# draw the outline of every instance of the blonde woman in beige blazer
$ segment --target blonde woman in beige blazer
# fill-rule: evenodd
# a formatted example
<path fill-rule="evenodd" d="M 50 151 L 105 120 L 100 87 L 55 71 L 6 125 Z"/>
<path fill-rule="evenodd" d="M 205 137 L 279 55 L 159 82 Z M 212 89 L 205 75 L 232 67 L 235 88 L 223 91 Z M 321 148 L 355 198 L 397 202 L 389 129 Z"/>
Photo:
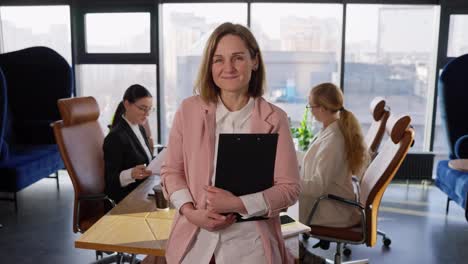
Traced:
<path fill-rule="evenodd" d="M 342 227 L 353 225 L 359 221 L 358 212 L 351 208 L 328 200 L 321 202 L 311 222 L 307 223 L 308 216 L 314 204 L 321 195 L 332 194 L 349 199 L 355 199 L 352 181 L 352 175 L 358 174 L 367 163 L 368 156 L 359 123 L 352 113 L 343 107 L 343 95 L 340 89 L 331 83 L 324 83 L 313 88 L 310 93 L 308 106 L 316 120 L 322 123 L 323 127 L 304 156 L 301 168 L 302 185 L 303 189 L 299 197 L 300 221 L 309 224 Z"/>

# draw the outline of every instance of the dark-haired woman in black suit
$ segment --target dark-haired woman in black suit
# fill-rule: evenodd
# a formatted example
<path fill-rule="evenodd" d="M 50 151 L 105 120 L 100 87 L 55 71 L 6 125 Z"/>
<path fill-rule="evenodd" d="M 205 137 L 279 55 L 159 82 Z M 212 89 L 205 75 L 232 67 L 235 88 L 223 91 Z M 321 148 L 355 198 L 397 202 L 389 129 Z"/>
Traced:
<path fill-rule="evenodd" d="M 145 179 L 153 173 L 145 168 L 153 158 L 152 148 L 143 125 L 147 122 L 147 118 L 154 110 L 152 103 L 153 99 L 151 95 L 147 89 L 140 85 L 135 84 L 129 87 L 126 91 L 122 101 L 117 108 L 109 134 L 105 138 L 103 146 L 105 165 L 106 194 L 117 203 L 119 202 L 133 190 Z"/>

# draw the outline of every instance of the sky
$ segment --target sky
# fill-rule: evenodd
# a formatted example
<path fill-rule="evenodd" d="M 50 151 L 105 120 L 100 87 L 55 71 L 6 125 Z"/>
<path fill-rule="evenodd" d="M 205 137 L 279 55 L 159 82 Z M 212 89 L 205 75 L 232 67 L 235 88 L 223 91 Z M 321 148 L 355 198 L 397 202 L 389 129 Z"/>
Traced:
<path fill-rule="evenodd" d="M 10 6 L 6 7 L 0 7 L 0 16 L 1 20 L 14 21 L 15 27 L 22 27 L 32 29 L 34 33 L 40 34 L 41 33 L 46 33 L 49 29 L 50 25 L 59 23 L 62 24 L 69 24 L 70 18 L 70 12 L 68 6 L 47 6 L 31 7 L 27 6 L 21 7 L 13 7 Z"/>
<path fill-rule="evenodd" d="M 325 19 L 329 18 L 336 19 L 338 23 L 341 23 L 343 4 L 316 4 L 286 3 L 282 4 L 259 3 L 251 5 L 252 23 L 260 24 L 264 32 L 268 32 L 269 37 L 279 38 L 280 18 L 291 15 L 304 18 L 312 17 Z M 30 28 L 36 33 L 46 33 L 50 24 L 59 23 L 69 23 L 69 6 L 42 6 L 40 7 L 0 7 L 0 15 L 2 20 L 14 21 L 16 26 Z M 229 21 L 246 24 L 247 18 L 247 3 L 206 3 L 202 4 L 162 4 L 163 18 L 163 23 L 167 22 L 168 16 L 163 15 L 178 12 L 193 13 L 197 16 L 206 18 L 206 23 L 218 23 L 222 21 Z M 89 36 L 97 43 L 101 42 L 105 44 L 128 34 L 137 34 L 139 29 L 143 29 L 142 25 L 148 24 L 149 16 L 127 14 L 129 19 L 124 19 L 107 14 L 105 16 L 93 15 L 88 15 L 90 21 L 94 21 L 93 26 L 89 31 Z M 347 14 L 347 28 L 352 30 L 347 32 L 347 43 L 368 41 L 375 42 L 377 38 L 378 22 L 378 8 L 383 5 L 363 4 L 349 4 Z M 113 32 L 109 31 L 111 27 L 120 29 Z M 108 36 L 114 34 L 114 39 Z"/>
<path fill-rule="evenodd" d="M 91 46 L 94 44 L 110 46 L 123 41 L 128 40 L 134 36 L 140 35 L 148 31 L 149 33 L 150 23 L 150 13 L 113 13 L 101 14 L 85 14 L 85 30 L 87 39 Z M 146 49 L 149 51 L 150 47 L 149 34 L 147 36 L 147 45 Z"/>

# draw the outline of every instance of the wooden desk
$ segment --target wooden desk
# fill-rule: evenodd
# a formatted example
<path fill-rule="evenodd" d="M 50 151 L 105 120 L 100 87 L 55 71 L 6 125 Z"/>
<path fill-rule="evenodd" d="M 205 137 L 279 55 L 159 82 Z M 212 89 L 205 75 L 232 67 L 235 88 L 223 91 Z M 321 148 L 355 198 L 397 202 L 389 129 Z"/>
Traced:
<path fill-rule="evenodd" d="M 157 256 L 164 256 L 166 243 L 168 238 L 175 213 L 174 209 L 163 211 L 156 211 L 155 201 L 153 197 L 148 197 L 148 193 L 152 193 L 152 187 L 160 183 L 159 177 L 151 176 L 139 186 L 107 214 L 104 216 L 82 235 L 75 243 L 75 248 L 89 249 L 103 251 L 122 252 L 134 254 L 141 254 Z M 298 222 L 286 224 L 282 226 L 282 230 L 286 245 L 292 254 L 298 259 L 298 234 L 306 232 L 310 230 L 310 228 Z"/>
<path fill-rule="evenodd" d="M 173 209 L 169 211 L 157 211 L 153 197 L 148 197 L 148 193 L 152 193 L 152 187 L 160 183 L 159 177 L 152 176 L 141 184 L 115 207 L 104 216 L 82 235 L 75 243 L 76 248 L 121 252 L 136 254 L 142 254 L 160 256 L 164 256 L 166 243 L 169 236 L 170 229 L 175 212 Z"/>

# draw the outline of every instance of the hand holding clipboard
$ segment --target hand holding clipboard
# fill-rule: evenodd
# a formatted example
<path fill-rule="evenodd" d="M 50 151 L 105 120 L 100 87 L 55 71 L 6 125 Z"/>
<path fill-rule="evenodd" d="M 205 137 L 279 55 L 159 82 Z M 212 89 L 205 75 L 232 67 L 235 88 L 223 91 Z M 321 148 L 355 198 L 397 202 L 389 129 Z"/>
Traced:
<path fill-rule="evenodd" d="M 215 187 L 226 190 L 237 196 L 255 193 L 263 191 L 273 186 L 274 182 L 274 174 L 278 134 L 220 134 L 219 137 L 216 173 Z"/>

